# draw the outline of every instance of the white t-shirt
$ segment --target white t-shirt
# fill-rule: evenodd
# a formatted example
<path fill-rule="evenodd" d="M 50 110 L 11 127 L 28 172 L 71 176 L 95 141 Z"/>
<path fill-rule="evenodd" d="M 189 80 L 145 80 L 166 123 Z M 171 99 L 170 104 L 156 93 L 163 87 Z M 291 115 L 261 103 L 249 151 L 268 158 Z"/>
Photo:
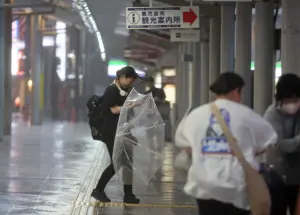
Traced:
<path fill-rule="evenodd" d="M 237 159 L 232 154 L 226 139 L 223 135 L 222 129 L 213 115 L 210 108 L 210 104 L 206 104 L 195 109 L 186 117 L 180 123 L 176 132 L 175 142 L 178 147 L 192 147 L 192 164 L 189 170 L 187 181 L 184 190 L 189 195 L 199 199 L 212 199 L 232 204 L 239 208 L 245 209 L 249 209 L 249 203 L 247 197 L 246 187 L 243 170 Z M 216 103 L 220 110 L 229 128 L 237 140 L 248 162 L 255 168 L 259 169 L 259 163 L 255 155 L 277 141 L 277 135 L 270 124 L 259 115 L 249 108 L 241 104 L 220 98 Z"/>

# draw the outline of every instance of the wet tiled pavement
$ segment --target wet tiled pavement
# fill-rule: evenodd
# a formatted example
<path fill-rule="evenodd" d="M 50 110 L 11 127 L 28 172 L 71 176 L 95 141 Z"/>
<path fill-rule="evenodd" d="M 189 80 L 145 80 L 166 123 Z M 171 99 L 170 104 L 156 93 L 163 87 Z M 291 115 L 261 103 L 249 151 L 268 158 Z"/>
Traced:
<path fill-rule="evenodd" d="M 152 185 L 146 188 L 140 189 L 139 185 L 135 185 L 135 192 L 142 201 L 141 205 L 135 206 L 115 204 L 100 206 L 89 195 L 102 171 L 109 162 L 108 154 L 102 143 L 91 140 L 87 124 L 46 123 L 42 126 L 28 127 L 19 123 L 13 123 L 13 136 L 3 141 L 0 152 L 0 215 L 10 214 L 39 215 L 99 214 L 103 215 L 156 214 L 179 214 L 184 215 L 197 213 L 193 200 L 183 194 L 182 189 L 185 175 L 173 170 L 173 156 L 171 143 L 166 148 L 166 160 L 154 179 Z M 120 202 L 122 198 L 122 193 L 119 185 L 115 179 L 108 184 L 107 195 L 115 202 Z"/>

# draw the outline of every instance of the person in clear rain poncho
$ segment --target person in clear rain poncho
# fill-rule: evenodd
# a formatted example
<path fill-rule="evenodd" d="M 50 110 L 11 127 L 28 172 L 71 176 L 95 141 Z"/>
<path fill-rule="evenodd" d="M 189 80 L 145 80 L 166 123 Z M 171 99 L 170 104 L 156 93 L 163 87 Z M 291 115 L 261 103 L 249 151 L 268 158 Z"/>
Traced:
<path fill-rule="evenodd" d="M 103 95 L 103 100 L 101 104 L 101 111 L 106 115 L 106 119 L 102 129 L 102 134 L 101 141 L 104 142 L 107 147 L 111 159 L 112 159 L 114 148 L 115 139 L 119 117 L 121 110 L 131 89 L 133 84 L 138 77 L 138 75 L 132 67 L 126 66 L 117 72 L 117 77 L 114 83 L 108 86 L 105 91 Z M 111 164 L 105 169 L 96 187 L 90 195 L 101 202 L 109 202 L 111 201 L 107 196 L 104 190 L 107 184 L 117 171 L 114 166 L 112 160 L 111 160 Z M 140 202 L 132 192 L 132 171 L 128 171 L 123 173 L 124 179 L 124 203 L 132 203 L 136 204 Z M 126 170 L 124 167 L 124 171 Z"/>

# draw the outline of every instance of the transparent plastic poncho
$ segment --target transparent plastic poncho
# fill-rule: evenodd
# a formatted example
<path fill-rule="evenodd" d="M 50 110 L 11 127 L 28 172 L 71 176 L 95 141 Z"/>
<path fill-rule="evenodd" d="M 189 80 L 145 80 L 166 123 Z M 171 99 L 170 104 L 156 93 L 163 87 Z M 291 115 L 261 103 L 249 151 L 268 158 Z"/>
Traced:
<path fill-rule="evenodd" d="M 121 110 L 115 139 L 113 155 L 113 164 L 117 174 L 117 178 L 120 183 L 124 185 L 132 185 L 141 188 L 141 185 L 148 185 L 159 169 L 163 164 L 165 157 L 163 152 L 165 147 L 165 124 L 157 108 L 151 93 L 146 95 L 140 94 L 134 89 L 133 89 L 128 96 Z"/>

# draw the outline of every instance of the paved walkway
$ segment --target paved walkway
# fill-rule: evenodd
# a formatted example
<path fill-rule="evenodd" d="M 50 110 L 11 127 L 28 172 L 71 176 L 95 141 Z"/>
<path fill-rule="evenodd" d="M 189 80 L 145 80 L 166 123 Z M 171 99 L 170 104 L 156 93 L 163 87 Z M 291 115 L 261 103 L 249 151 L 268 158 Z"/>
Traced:
<path fill-rule="evenodd" d="M 13 136 L 3 141 L 0 146 L 0 214 L 52 215 L 89 214 L 114 215 L 121 214 L 179 214 L 183 215 L 196 213 L 193 200 L 183 194 L 182 190 L 184 175 L 174 171 L 172 165 L 173 159 L 172 146 L 168 145 L 166 149 L 166 159 L 160 171 L 153 181 L 152 186 L 140 188 L 138 184 L 135 185 L 135 193 L 142 199 L 142 204 L 134 207 L 130 205 L 125 206 L 121 203 L 122 197 L 122 192 L 116 179 L 112 180 L 107 189 L 108 194 L 115 203 L 100 206 L 96 201 L 90 198 L 90 194 L 102 171 L 109 162 L 108 155 L 104 146 L 100 142 L 96 142 L 91 139 L 88 126 L 84 124 L 76 124 L 46 123 L 42 126 L 28 127 L 20 122 L 13 122 Z"/>

